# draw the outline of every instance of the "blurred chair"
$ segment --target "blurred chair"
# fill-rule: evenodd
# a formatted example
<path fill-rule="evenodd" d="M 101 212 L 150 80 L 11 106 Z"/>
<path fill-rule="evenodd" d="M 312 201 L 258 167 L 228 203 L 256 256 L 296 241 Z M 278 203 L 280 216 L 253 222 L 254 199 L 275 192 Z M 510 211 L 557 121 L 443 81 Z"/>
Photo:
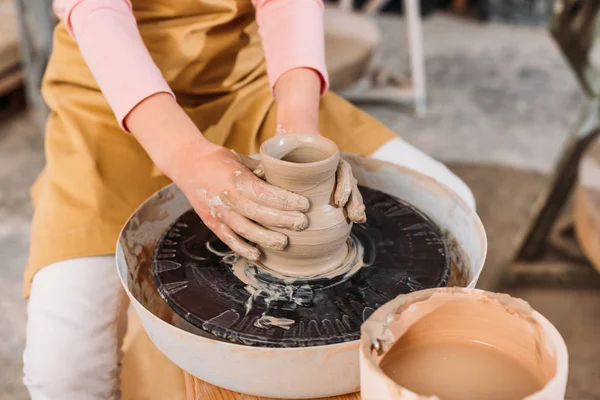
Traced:
<path fill-rule="evenodd" d="M 48 110 L 41 96 L 40 90 L 42 78 L 52 49 L 53 31 L 56 21 L 52 8 L 52 0 L 36 0 L 32 1 L 22 0 L 14 0 L 19 21 L 22 64 L 25 72 L 25 83 L 27 99 L 29 107 L 33 112 L 39 126 L 44 127 Z"/>
<path fill-rule="evenodd" d="M 19 41 L 17 25 L 15 18 L 15 11 L 13 5 L 12 0 L 0 0 L 0 97 L 20 86 L 22 79 L 22 72 L 20 60 Z"/>
<path fill-rule="evenodd" d="M 374 18 L 391 0 L 368 0 L 360 10 L 353 10 L 352 0 L 341 0 L 335 5 L 326 5 L 325 14 L 326 59 L 331 81 L 331 88 L 350 100 L 357 101 L 380 101 L 384 102 L 413 103 L 417 115 L 423 115 L 426 110 L 426 87 L 421 19 L 418 0 L 403 0 L 411 75 L 409 79 L 396 71 L 391 71 L 382 66 L 378 66 L 374 61 L 377 50 L 381 42 L 381 32 Z"/>
<path fill-rule="evenodd" d="M 563 150 L 556 164 L 547 189 L 541 193 L 532 211 L 530 220 L 522 238 L 517 258 L 529 261 L 537 259 L 541 256 L 557 218 L 577 185 L 577 190 L 574 229 L 578 234 L 578 239 L 588 259 L 595 263 L 596 268 L 600 270 L 600 197 L 596 192 L 600 187 L 600 168 L 595 171 L 593 167 L 579 168 L 585 153 L 591 164 L 600 151 L 600 145 L 591 146 L 597 139 L 600 132 L 600 69 L 593 63 L 593 57 L 600 49 L 594 48 L 599 26 L 597 16 L 600 9 L 600 2 L 581 0 L 556 0 L 550 27 L 550 32 L 589 98 L 582 111 L 580 119 Z M 596 180 L 595 189 L 585 182 L 590 180 Z"/>

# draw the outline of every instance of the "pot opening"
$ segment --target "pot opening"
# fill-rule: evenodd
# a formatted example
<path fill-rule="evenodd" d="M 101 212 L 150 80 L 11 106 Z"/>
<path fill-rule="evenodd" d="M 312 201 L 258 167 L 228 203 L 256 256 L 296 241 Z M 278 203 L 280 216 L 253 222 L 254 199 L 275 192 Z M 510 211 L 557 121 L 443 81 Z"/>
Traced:
<path fill-rule="evenodd" d="M 311 163 L 317 162 L 325 160 L 331 156 L 328 152 L 316 147 L 307 145 L 302 145 L 292 149 L 284 154 L 280 159 L 283 161 L 300 164 Z"/>
<path fill-rule="evenodd" d="M 331 163 L 337 165 L 339 155 L 337 145 L 330 140 L 319 135 L 311 134 L 288 134 L 273 137 L 265 141 L 261 146 L 260 153 L 264 163 L 271 161 L 279 160 L 280 161 L 275 168 L 284 167 L 283 163 L 293 167 L 293 165 L 307 167 L 319 167 L 323 164 L 327 164 Z"/>

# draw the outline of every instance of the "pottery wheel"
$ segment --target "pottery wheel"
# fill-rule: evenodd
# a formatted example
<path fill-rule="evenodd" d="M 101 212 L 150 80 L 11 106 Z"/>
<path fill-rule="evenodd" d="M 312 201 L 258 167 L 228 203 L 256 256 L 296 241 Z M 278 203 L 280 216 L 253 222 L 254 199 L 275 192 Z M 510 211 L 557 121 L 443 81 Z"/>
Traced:
<path fill-rule="evenodd" d="M 428 288 L 445 286 L 450 272 L 450 257 L 442 232 L 425 216 L 400 200 L 377 190 L 361 187 L 368 219 L 366 224 L 352 226 L 352 240 L 362 249 L 363 266 L 350 273 L 327 279 L 284 281 L 269 275 L 252 266 L 247 267 L 264 289 L 259 290 L 238 278 L 232 265 L 233 255 L 227 255 L 228 249 L 203 223 L 193 210 L 186 212 L 164 233 L 155 250 L 152 273 L 159 292 L 170 307 L 185 320 L 208 333 L 236 343 L 270 347 L 300 347 L 324 345 L 359 340 L 360 326 L 377 308 L 399 295 Z"/>

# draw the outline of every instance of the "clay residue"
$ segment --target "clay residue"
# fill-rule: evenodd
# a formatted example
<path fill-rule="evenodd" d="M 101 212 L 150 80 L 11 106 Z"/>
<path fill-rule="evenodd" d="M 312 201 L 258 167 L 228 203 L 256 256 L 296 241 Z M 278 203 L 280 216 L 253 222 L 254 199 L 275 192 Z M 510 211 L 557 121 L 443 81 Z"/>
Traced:
<path fill-rule="evenodd" d="M 160 207 L 160 204 L 168 201 L 174 197 L 173 193 L 169 192 L 158 200 L 156 206 L 152 207 L 141 207 L 136 214 L 140 221 L 148 222 L 161 221 L 165 219 L 168 215 L 167 212 Z"/>
<path fill-rule="evenodd" d="M 469 283 L 473 278 L 469 269 L 470 261 L 468 257 L 454 236 L 448 232 L 445 232 L 444 235 L 449 252 L 451 265 L 450 274 L 447 285 L 449 287 L 467 287 Z"/>
<path fill-rule="evenodd" d="M 364 262 L 364 249 L 363 245 L 353 233 L 346 241 L 346 256 L 336 267 L 309 275 L 302 276 L 301 280 L 307 282 L 326 279 L 330 280 L 341 276 L 342 280 L 337 280 L 336 284 L 347 280 L 360 270 L 364 266 L 369 265 Z M 290 284 L 299 280 L 299 277 L 294 275 L 288 275 L 272 269 L 260 262 L 251 262 L 247 263 L 241 262 L 232 263 L 234 267 L 234 274 L 244 282 L 248 283 L 248 279 L 253 280 L 249 276 L 255 275 L 257 269 L 267 274 L 276 280 Z M 240 267 L 245 267 L 242 275 Z M 249 270 L 249 266 L 254 268 Z"/>
<path fill-rule="evenodd" d="M 364 250 L 359 240 L 352 235 L 348 240 L 348 253 L 346 257 L 338 267 L 330 271 L 304 278 L 299 282 L 297 277 L 279 273 L 268 268 L 259 262 L 255 262 L 242 257 L 230 251 L 226 252 L 217 251 L 208 241 L 206 245 L 207 249 L 222 258 L 222 262 L 230 267 L 234 275 L 245 284 L 248 295 L 245 305 L 246 316 L 252 311 L 257 300 L 261 299 L 268 307 L 271 303 L 282 301 L 295 304 L 299 306 L 304 306 L 312 304 L 314 293 L 309 283 L 311 280 L 336 279 L 335 284 L 345 281 L 353 276 L 365 265 L 363 261 Z M 285 318 L 278 318 L 265 312 L 254 325 L 257 327 L 267 329 L 273 326 L 288 330 L 296 321 Z M 260 275 L 266 273 L 269 277 L 269 281 L 263 279 Z"/>
<path fill-rule="evenodd" d="M 254 326 L 260 328 L 264 329 L 268 329 L 272 327 L 278 327 L 287 330 L 295 323 L 295 321 L 287 318 L 279 318 L 267 315 L 263 313 L 260 318 L 255 321 Z"/>
<path fill-rule="evenodd" d="M 152 259 L 154 251 L 154 247 L 141 245 L 137 244 L 135 251 L 128 250 L 131 254 L 135 254 L 136 260 L 134 264 L 135 268 L 128 268 L 128 275 L 129 289 L 134 297 L 148 310 L 162 320 L 172 325 L 175 319 L 176 314 L 166 303 L 159 293 L 152 276 Z"/>

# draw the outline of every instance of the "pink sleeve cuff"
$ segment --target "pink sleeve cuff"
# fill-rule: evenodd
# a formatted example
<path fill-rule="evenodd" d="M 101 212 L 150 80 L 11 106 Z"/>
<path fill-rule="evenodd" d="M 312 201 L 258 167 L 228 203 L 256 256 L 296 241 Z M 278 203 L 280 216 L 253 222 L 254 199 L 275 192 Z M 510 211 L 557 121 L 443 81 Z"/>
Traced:
<path fill-rule="evenodd" d="M 256 16 L 265 55 L 269 80 L 272 89 L 283 74 L 291 69 L 304 67 L 313 69 L 320 75 L 322 83 L 321 88 L 322 95 L 327 89 L 329 84 L 325 60 L 323 10 L 322 0 L 253 0 L 256 10 Z"/>
<path fill-rule="evenodd" d="M 139 33 L 130 2 L 126 0 L 111 1 L 103 0 L 74 0 L 68 9 L 64 11 L 66 27 L 75 39 L 86 62 L 121 126 L 125 131 L 124 119 L 134 107 L 146 98 L 154 94 L 164 92 L 173 94 L 166 81 L 152 59 Z"/>

